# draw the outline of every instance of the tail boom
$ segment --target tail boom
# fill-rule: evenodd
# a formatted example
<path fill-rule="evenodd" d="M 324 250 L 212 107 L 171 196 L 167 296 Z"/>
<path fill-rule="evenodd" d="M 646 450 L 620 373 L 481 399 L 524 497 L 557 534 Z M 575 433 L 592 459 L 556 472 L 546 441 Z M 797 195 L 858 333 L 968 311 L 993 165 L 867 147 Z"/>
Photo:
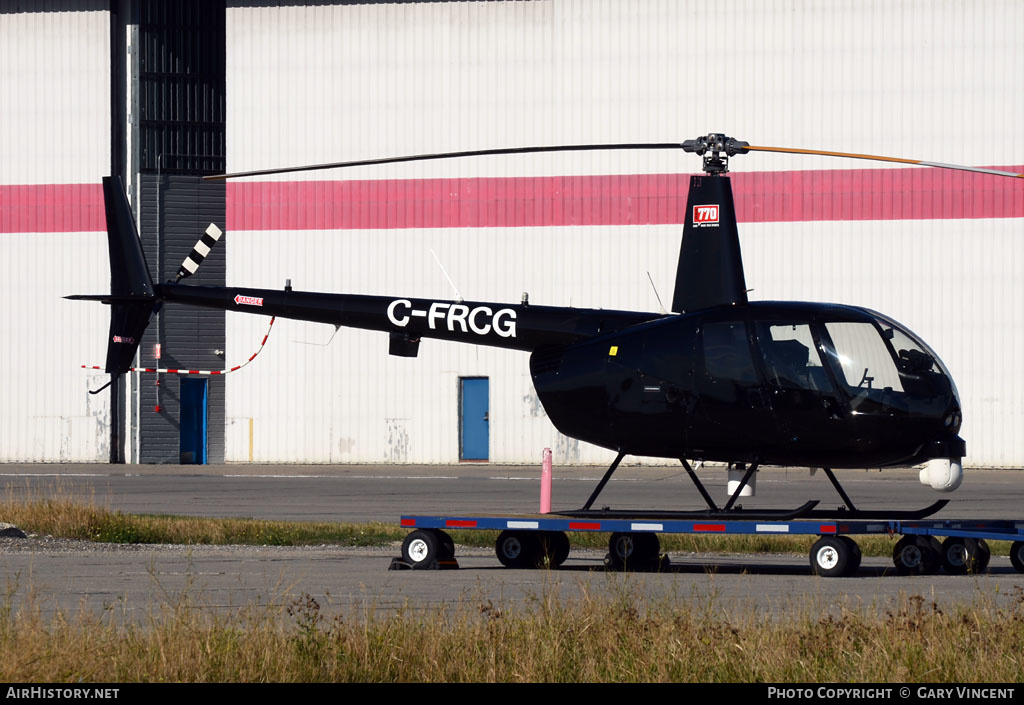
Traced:
<path fill-rule="evenodd" d="M 223 287 L 208 287 L 165 284 L 156 286 L 157 296 L 167 302 L 302 320 L 393 333 L 412 339 L 430 338 L 528 351 L 551 345 L 565 345 L 661 317 L 656 313 L 520 305 L 486 302 L 458 302 L 396 297 Z"/>

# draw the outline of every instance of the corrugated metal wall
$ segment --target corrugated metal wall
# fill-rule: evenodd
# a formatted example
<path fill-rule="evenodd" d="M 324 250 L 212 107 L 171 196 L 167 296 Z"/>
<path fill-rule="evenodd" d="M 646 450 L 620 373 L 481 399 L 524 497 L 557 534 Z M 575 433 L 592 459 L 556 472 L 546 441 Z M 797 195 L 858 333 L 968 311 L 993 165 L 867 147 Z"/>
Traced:
<path fill-rule="evenodd" d="M 144 172 L 185 173 L 222 173 L 224 168 L 225 143 L 224 0 L 142 0 L 139 4 L 139 71 L 138 82 L 140 170 Z"/>
<path fill-rule="evenodd" d="M 197 176 L 145 174 L 141 183 L 142 202 L 140 222 L 143 246 L 151 273 L 159 281 L 173 281 L 181 264 L 210 222 L 224 223 L 224 182 L 202 182 Z M 216 370 L 225 368 L 224 356 L 216 352 L 225 350 L 224 311 L 167 305 L 153 319 L 140 344 L 140 364 L 147 367 Z M 167 374 L 160 375 L 135 373 L 134 377 L 140 393 L 139 463 L 178 463 L 180 459 L 180 376 Z M 208 381 L 208 463 L 224 462 L 224 378 L 211 377 Z M 214 248 L 188 283 L 204 286 L 225 286 L 225 250 L 220 246 Z M 155 359 L 155 344 L 161 342 L 161 359 Z"/>
<path fill-rule="evenodd" d="M 62 300 L 64 294 L 108 292 L 110 280 L 98 179 L 110 171 L 109 24 L 106 1 L 0 3 L 0 259 L 5 263 L 0 318 L 5 328 L 0 340 L 0 461 L 106 461 L 109 456 L 110 393 L 87 394 L 109 380 L 105 374 L 87 374 L 79 365 L 103 363 L 109 312 L 103 307 Z"/>
<path fill-rule="evenodd" d="M 210 222 L 224 226 L 225 191 L 223 182 L 201 182 L 199 175 L 223 172 L 225 163 L 225 10 L 223 0 L 141 0 L 139 9 L 138 88 L 141 235 L 151 270 L 159 281 L 174 280 L 180 266 Z M 162 309 L 146 333 L 141 350 L 141 364 L 152 367 L 200 369 L 223 369 L 225 341 L 224 312 L 169 305 Z M 174 375 L 161 375 L 159 388 L 154 374 L 136 375 L 137 457 L 140 462 L 175 463 L 181 459 L 181 398 L 179 394 L 182 378 Z M 222 378 L 209 378 L 207 401 L 207 462 L 223 462 L 224 390 Z M 225 254 L 222 245 L 213 251 L 189 283 L 224 286 Z M 159 341 L 163 354 L 157 365 L 153 351 Z"/>
<path fill-rule="evenodd" d="M 1024 59 L 1024 5 L 1013 0 L 987 3 L 983 12 L 955 1 L 878 4 L 797 0 L 788 4 L 605 0 L 373 3 L 283 3 L 236 0 L 226 13 L 230 170 L 395 154 L 534 144 L 681 140 L 714 129 L 762 144 L 820 147 L 982 165 L 1024 164 L 1023 98 L 1015 88 Z M 515 302 L 526 289 L 534 302 L 654 310 L 647 270 L 668 298 L 678 246 L 677 198 L 634 176 L 690 173 L 697 161 L 677 154 L 613 153 L 497 159 L 387 167 L 345 174 L 360 190 L 358 219 L 340 218 L 354 203 L 320 198 L 332 184 L 288 191 L 303 181 L 340 179 L 339 174 L 296 175 L 242 218 L 247 190 L 228 186 L 230 238 L 229 283 L 277 287 L 291 276 L 296 288 L 448 298 L 451 291 L 429 252 L 435 250 L 466 297 Z M 871 305 L 903 322 L 931 343 L 951 368 L 962 394 L 971 464 L 1024 465 L 1024 371 L 1021 194 L 977 180 L 941 182 L 863 164 L 776 155 L 748 155 L 735 162 L 749 208 L 740 205 L 747 277 L 755 299 L 794 298 Z M 66 293 L 105 291 L 109 281 L 98 181 L 110 168 L 110 21 L 105 0 L 0 4 L 0 254 L 9 265 L 0 312 L 9 329 L 0 344 L 0 460 L 105 460 L 109 455 L 110 396 L 86 394 L 107 380 L 77 368 L 104 360 L 107 309 L 60 299 Z M 557 462 L 602 462 L 609 455 L 557 436 L 534 397 L 525 355 L 426 341 L 417 360 L 388 357 L 384 335 L 343 330 L 328 347 L 330 328 L 282 321 L 259 363 L 227 379 L 225 458 L 267 460 L 306 462 L 449 462 L 458 458 L 458 377 L 491 378 L 491 460 L 534 463 L 544 445 L 555 448 Z M 246 358 L 260 341 L 267 322 L 257 317 L 228 318 L 226 363 Z M 141 120 L 216 119 L 195 100 L 193 112 Z M 177 81 L 163 64 L 152 64 L 149 78 Z M 205 152 L 208 139 L 184 139 L 189 154 Z M 576 182 L 545 179 L 605 174 L 604 182 Z M 658 215 L 639 216 L 630 209 L 640 201 Z"/>
<path fill-rule="evenodd" d="M 719 129 L 756 144 L 826 148 L 980 165 L 1024 164 L 1024 96 L 1015 89 L 1024 59 L 1024 4 L 1011 0 L 987 3 L 984 10 L 957 2 L 679 2 L 675 0 L 552 0 L 516 2 L 312 4 L 230 1 L 227 14 L 228 168 L 233 170 L 402 154 L 537 144 L 681 140 Z M 786 298 L 864 304 L 893 316 L 930 341 L 952 370 L 963 397 L 969 462 L 981 465 L 1024 464 L 1024 369 L 1024 283 L 1016 196 L 976 218 L 948 217 L 941 202 L 914 214 L 898 206 L 922 187 L 906 176 L 896 212 L 863 221 L 862 201 L 886 199 L 891 184 L 872 170 L 850 177 L 857 186 L 831 195 L 841 214 L 823 214 L 808 203 L 808 216 L 740 224 L 749 284 L 756 299 Z M 610 455 L 559 437 L 536 402 L 523 354 L 425 341 L 417 360 L 388 357 L 384 335 L 343 330 L 329 347 L 330 328 L 283 321 L 257 365 L 227 381 L 226 459 L 247 461 L 251 439 L 255 460 L 321 462 L 450 462 L 458 459 L 458 376 L 479 375 L 491 378 L 491 460 L 536 463 L 542 447 L 552 446 L 558 463 L 605 461 Z M 278 287 L 290 276 L 297 289 L 451 298 L 450 290 L 429 252 L 434 249 L 467 298 L 515 302 L 526 289 L 535 303 L 654 310 L 656 305 L 645 271 L 669 297 L 681 229 L 670 220 L 630 226 L 598 215 L 584 227 L 571 219 L 519 227 L 392 227 L 400 220 L 387 212 L 361 229 L 295 227 L 294 209 L 317 209 L 316 200 L 282 196 L 262 203 L 262 215 L 231 234 L 228 284 Z M 607 198 L 632 175 L 697 171 L 696 158 L 666 153 L 610 153 L 433 163 L 282 177 L 285 181 L 415 179 L 608 175 Z M 776 155 L 747 155 L 732 165 L 740 172 L 783 172 L 791 184 L 808 170 L 863 170 L 864 164 Z M 258 343 L 266 322 L 234 314 L 227 322 L 228 357 L 244 356 Z M 987 185 L 941 188 L 938 199 L 985 200 Z M 424 202 L 411 196 L 402 208 L 439 208 L 455 195 Z M 228 187 L 229 215 L 247 192 Z M 813 201 L 821 180 L 803 179 Z"/>

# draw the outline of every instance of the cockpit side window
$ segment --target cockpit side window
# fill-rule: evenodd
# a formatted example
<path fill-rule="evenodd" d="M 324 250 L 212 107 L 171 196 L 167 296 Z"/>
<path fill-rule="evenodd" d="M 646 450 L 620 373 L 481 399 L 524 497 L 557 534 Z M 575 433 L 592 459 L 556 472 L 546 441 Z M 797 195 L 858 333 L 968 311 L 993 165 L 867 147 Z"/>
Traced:
<path fill-rule="evenodd" d="M 824 392 L 832 391 L 833 387 L 820 357 L 809 325 L 805 323 L 759 322 L 757 326 L 757 335 L 764 361 L 768 383 L 773 386 L 788 389 L 800 389 Z"/>
<path fill-rule="evenodd" d="M 755 371 L 744 322 L 713 322 L 703 326 L 703 349 L 706 374 L 713 379 L 736 382 L 742 385 L 751 385 L 757 383 L 757 375 Z"/>

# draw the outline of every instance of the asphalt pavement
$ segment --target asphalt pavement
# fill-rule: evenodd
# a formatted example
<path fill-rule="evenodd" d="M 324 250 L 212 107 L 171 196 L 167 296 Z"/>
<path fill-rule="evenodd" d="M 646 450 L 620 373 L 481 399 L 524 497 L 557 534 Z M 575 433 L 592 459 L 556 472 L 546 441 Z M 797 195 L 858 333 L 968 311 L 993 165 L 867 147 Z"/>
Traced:
<path fill-rule="evenodd" d="M 983 576 L 894 576 L 889 559 L 866 559 L 857 577 L 823 579 L 810 574 L 807 555 L 671 555 L 672 567 L 664 573 L 621 574 L 604 570 L 602 552 L 575 550 L 559 571 L 503 569 L 489 550 L 458 548 L 458 571 L 387 571 L 399 548 L 349 549 L 332 546 L 301 547 L 115 546 L 34 538 L 0 540 L 0 570 L 17 605 L 31 592 L 45 609 L 116 609 L 132 617 L 188 593 L 212 609 L 234 609 L 246 603 L 285 603 L 308 592 L 329 609 L 426 609 L 491 600 L 525 608 L 553 592 L 566 597 L 627 594 L 646 602 L 687 600 L 733 609 L 743 605 L 778 616 L 852 608 L 886 610 L 916 594 L 947 608 L 987 600 L 998 603 L 1019 600 L 1024 581 L 1005 558 L 993 558 L 990 572 Z M 0 465 L 0 491 L 8 497 L 73 497 L 133 513 L 250 517 L 270 519 L 397 522 L 400 514 L 537 512 L 540 468 L 479 465 L 433 466 L 201 466 Z M 624 509 L 699 509 L 704 505 L 680 467 L 626 467 L 611 481 L 596 505 Z M 938 518 L 1024 518 L 1024 471 L 974 469 Z M 865 509 L 908 509 L 928 505 L 941 495 L 919 484 L 914 471 L 844 471 L 838 474 L 852 499 Z M 794 507 L 811 498 L 823 499 L 822 507 L 840 504 L 823 473 L 769 468 L 758 475 L 758 497 L 743 501 L 747 507 Z M 554 509 L 580 507 L 602 474 L 602 468 L 555 468 Z M 724 498 L 725 474 L 722 469 L 703 469 L 701 474 L 715 498 Z"/>

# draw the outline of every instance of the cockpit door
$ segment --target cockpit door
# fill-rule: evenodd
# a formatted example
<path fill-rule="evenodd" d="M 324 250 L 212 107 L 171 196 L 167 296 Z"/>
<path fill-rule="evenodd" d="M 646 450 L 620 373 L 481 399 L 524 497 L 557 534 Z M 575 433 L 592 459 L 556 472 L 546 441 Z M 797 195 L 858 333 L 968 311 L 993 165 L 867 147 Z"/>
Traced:
<path fill-rule="evenodd" d="M 745 321 L 728 320 L 724 321 L 706 321 L 702 324 L 698 344 L 701 362 L 696 381 L 698 404 L 692 417 L 691 442 L 695 456 L 718 460 L 749 461 L 761 457 L 777 445 L 777 435 L 774 427 L 768 396 L 751 348 L 749 330 Z"/>
<path fill-rule="evenodd" d="M 798 449 L 802 452 L 830 449 L 837 441 L 835 435 L 836 425 L 842 418 L 842 406 L 831 375 L 824 363 L 820 344 L 807 321 L 758 321 L 754 323 L 757 344 L 763 366 L 773 419 L 779 434 L 780 447 Z"/>

